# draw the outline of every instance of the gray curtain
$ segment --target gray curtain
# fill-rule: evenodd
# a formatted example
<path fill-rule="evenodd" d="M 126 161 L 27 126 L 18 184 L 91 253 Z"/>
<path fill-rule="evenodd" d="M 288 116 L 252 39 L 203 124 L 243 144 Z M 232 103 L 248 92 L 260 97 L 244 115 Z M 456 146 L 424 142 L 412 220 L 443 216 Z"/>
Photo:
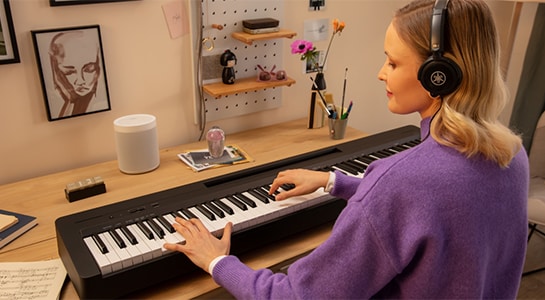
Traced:
<path fill-rule="evenodd" d="M 545 109 L 545 4 L 539 4 L 525 57 L 519 85 L 514 102 L 514 106 L 510 120 L 510 127 L 516 131 L 522 134 L 524 147 L 529 151 L 536 124 L 541 114 Z"/>

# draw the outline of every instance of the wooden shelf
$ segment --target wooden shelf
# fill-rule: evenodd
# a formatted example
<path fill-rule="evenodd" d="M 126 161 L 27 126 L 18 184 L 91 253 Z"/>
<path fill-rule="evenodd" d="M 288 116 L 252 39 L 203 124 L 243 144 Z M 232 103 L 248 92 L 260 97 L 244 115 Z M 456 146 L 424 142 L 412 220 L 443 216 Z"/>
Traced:
<path fill-rule="evenodd" d="M 230 85 L 221 82 L 209 84 L 203 86 L 203 90 L 208 94 L 216 98 L 220 98 L 225 95 L 229 95 L 243 92 L 260 90 L 270 88 L 284 86 L 290 86 L 296 82 L 295 80 L 289 77 L 285 80 L 280 81 L 278 80 L 262 82 L 256 80 L 256 77 L 236 79 L 234 84 Z"/>
<path fill-rule="evenodd" d="M 291 38 L 295 36 L 297 32 L 281 29 L 277 32 L 258 34 L 251 34 L 244 32 L 233 32 L 232 37 L 249 45 L 251 45 L 255 41 L 262 40 L 266 40 L 280 38 Z"/>

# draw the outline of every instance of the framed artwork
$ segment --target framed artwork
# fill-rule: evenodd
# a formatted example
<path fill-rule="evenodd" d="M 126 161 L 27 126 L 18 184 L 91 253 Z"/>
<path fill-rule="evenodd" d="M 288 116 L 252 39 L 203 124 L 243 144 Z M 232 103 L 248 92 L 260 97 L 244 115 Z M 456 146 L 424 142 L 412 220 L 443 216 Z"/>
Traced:
<path fill-rule="evenodd" d="M 110 110 L 110 104 L 107 80 L 99 25 L 90 25 L 88 26 L 31 31 L 41 82 L 48 118 L 51 121 Z"/>
<path fill-rule="evenodd" d="M 0 0 L 0 64 L 19 63 L 20 61 L 14 28 L 9 5 L 9 0 Z"/>
<path fill-rule="evenodd" d="M 50 4 L 50 6 L 58 6 L 69 5 L 88 4 L 102 3 L 111 2 L 133 1 L 135 0 L 49 0 Z"/>

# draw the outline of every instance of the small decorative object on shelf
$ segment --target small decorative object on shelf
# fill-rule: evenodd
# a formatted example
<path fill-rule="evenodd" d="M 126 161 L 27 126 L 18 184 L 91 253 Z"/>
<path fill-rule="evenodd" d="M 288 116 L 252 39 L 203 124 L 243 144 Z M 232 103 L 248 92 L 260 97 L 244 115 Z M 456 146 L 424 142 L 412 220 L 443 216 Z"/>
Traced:
<path fill-rule="evenodd" d="M 225 67 L 224 68 L 222 74 L 222 82 L 225 84 L 234 84 L 235 82 L 235 73 L 234 66 L 236 65 L 237 59 L 234 53 L 228 49 L 221 55 L 220 60 L 220 64 Z"/>

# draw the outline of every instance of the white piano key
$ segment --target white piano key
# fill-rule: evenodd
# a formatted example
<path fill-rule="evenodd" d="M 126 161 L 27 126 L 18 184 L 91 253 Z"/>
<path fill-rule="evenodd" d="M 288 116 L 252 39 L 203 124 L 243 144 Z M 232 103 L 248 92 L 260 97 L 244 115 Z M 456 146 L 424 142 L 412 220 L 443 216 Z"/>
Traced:
<path fill-rule="evenodd" d="M 168 241 L 158 236 L 148 223 L 148 221 L 146 221 L 142 224 L 146 227 L 151 231 L 154 233 L 153 239 L 149 240 L 148 238 L 148 241 L 154 241 L 159 247 L 161 251 L 161 255 L 164 255 L 170 252 L 172 252 L 164 247 L 164 244 Z"/>
<path fill-rule="evenodd" d="M 98 266 L 100 270 L 102 275 L 104 275 L 108 274 L 112 272 L 112 268 L 110 262 L 100 250 L 91 237 L 87 237 L 83 239 L 87 247 L 90 251 Z"/>
<path fill-rule="evenodd" d="M 119 228 L 115 229 L 115 230 L 124 242 L 126 246 L 127 253 L 128 253 L 132 261 L 133 265 L 142 263 L 143 261 L 143 255 L 140 251 L 138 247 L 135 246 L 137 245 L 132 245 L 127 238 Z"/>
<path fill-rule="evenodd" d="M 139 243 L 140 241 L 144 243 L 150 248 L 153 258 L 160 257 L 162 254 L 162 245 L 160 245 L 154 240 L 156 239 L 148 239 L 144 233 L 135 225 L 131 225 L 127 227 L 129 227 L 133 233 L 133 234 L 137 234 L 139 238 Z"/>
<path fill-rule="evenodd" d="M 177 242 L 175 243 L 180 243 L 180 244 L 185 242 L 185 238 L 179 233 L 176 230 L 174 233 L 170 233 L 176 240 Z M 174 217 L 172 215 L 168 214 L 169 215 L 164 215 L 165 219 L 171 223 L 169 224 L 173 224 L 176 222 Z"/>
<path fill-rule="evenodd" d="M 97 234 L 103 241 L 105 243 L 109 250 L 109 252 L 104 254 L 104 255 L 108 260 L 109 261 L 112 268 L 112 272 L 115 272 L 121 270 L 123 266 L 121 260 L 117 254 L 113 249 L 110 249 L 111 245 L 110 244 L 107 240 L 104 233 Z"/>
<path fill-rule="evenodd" d="M 122 269 L 125 268 L 132 266 L 132 259 L 126 249 L 127 248 L 119 248 L 115 241 L 110 235 L 109 233 L 105 232 L 105 233 L 98 234 L 108 246 L 109 249 L 112 249 L 112 252 L 115 252 L 119 258 L 119 260 L 121 264 Z"/>
<path fill-rule="evenodd" d="M 134 245 L 138 250 L 141 254 L 142 260 L 145 261 L 151 260 L 153 257 L 153 250 L 141 239 L 143 238 L 139 236 L 135 230 L 139 230 L 136 226 L 135 224 L 127 226 L 127 228 L 135 237 L 138 243 Z"/>

